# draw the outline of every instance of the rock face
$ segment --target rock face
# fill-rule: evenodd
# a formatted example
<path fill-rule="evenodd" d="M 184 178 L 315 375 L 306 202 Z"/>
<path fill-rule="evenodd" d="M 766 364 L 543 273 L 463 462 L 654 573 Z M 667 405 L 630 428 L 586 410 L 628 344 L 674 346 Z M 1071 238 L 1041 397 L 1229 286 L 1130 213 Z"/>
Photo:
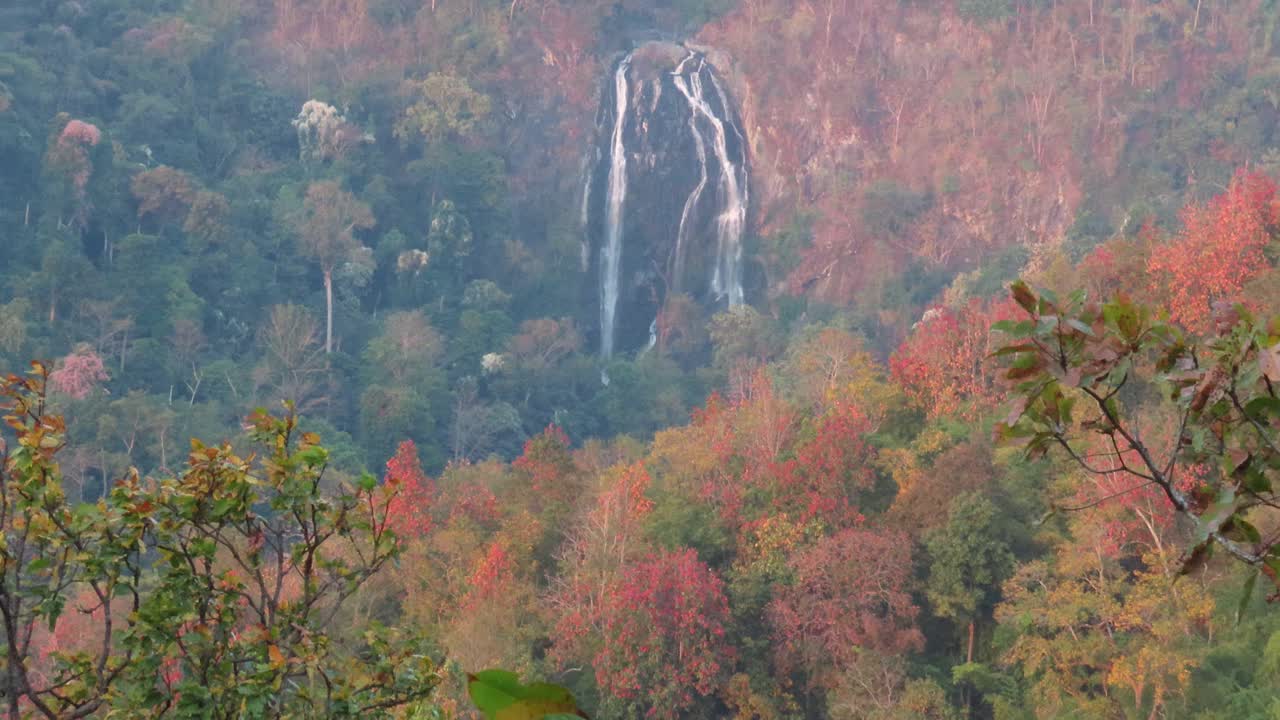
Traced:
<path fill-rule="evenodd" d="M 602 356 L 642 348 L 652 341 L 656 315 L 669 293 L 685 293 L 713 309 L 743 304 L 743 236 L 749 212 L 749 182 L 745 142 L 736 110 L 715 69 L 703 54 L 675 43 L 653 42 L 640 46 L 617 63 L 602 93 L 595 144 L 587 159 L 582 204 L 584 270 L 592 274 L 600 305 L 600 348 Z"/>

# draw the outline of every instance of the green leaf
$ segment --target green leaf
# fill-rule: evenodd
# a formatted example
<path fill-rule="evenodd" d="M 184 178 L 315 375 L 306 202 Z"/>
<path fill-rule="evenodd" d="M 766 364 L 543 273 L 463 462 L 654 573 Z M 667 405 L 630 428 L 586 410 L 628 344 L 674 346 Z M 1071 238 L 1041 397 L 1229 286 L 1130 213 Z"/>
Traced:
<path fill-rule="evenodd" d="M 1071 327 L 1086 335 L 1091 337 L 1095 336 L 1093 329 L 1079 320 L 1070 317 L 1066 322 Z"/>
<path fill-rule="evenodd" d="M 377 484 L 377 479 L 371 474 L 366 472 L 362 474 L 359 480 L 359 485 L 360 489 L 366 492 L 370 492 L 374 490 Z"/>
<path fill-rule="evenodd" d="M 1244 407 L 1245 413 L 1250 417 L 1259 420 L 1265 420 L 1267 414 L 1280 416 L 1280 399 L 1275 398 L 1268 396 L 1261 396 L 1249 401 Z"/>
<path fill-rule="evenodd" d="M 323 446 L 311 446 L 299 451 L 296 456 L 298 460 L 307 465 L 316 466 L 325 464 L 328 459 L 328 452 Z"/>
<path fill-rule="evenodd" d="M 527 686 L 522 685 L 514 672 L 496 669 L 479 672 L 468 676 L 468 693 L 475 704 L 489 720 L 538 720 L 549 717 L 585 717 L 578 709 L 572 694 L 566 688 L 546 683 L 534 683 Z"/>
<path fill-rule="evenodd" d="M 1240 599 L 1237 606 L 1234 621 L 1238 627 L 1253 597 L 1256 582 L 1259 572 L 1255 570 L 1249 576 L 1245 582 Z"/>
<path fill-rule="evenodd" d="M 1239 517 L 1236 517 L 1232 522 L 1233 528 L 1237 529 L 1246 540 L 1253 543 L 1259 543 L 1261 540 L 1261 534 L 1255 526 Z"/>
<path fill-rule="evenodd" d="M 1011 320 L 1004 320 L 992 324 L 991 329 L 995 332 L 1000 332 L 1008 335 L 1014 338 L 1024 338 L 1030 336 L 1035 328 L 1035 324 L 1029 320 L 1023 320 L 1019 321 Z M 1034 348 L 1033 345 L 1027 347 Z"/>

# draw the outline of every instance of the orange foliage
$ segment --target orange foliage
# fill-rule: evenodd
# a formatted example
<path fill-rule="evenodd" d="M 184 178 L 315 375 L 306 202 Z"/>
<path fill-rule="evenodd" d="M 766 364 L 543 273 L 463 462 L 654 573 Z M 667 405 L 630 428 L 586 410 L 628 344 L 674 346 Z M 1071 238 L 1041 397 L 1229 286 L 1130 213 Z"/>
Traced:
<path fill-rule="evenodd" d="M 1127 192 L 1124 154 L 1151 140 L 1128 133 L 1124 118 L 1172 103 L 1194 104 L 1213 79 L 1213 67 L 1239 66 L 1246 77 L 1262 70 L 1250 49 L 1251 10 L 1196 3 L 983 3 L 1009 9 L 999 20 L 978 20 L 964 14 L 965 3 L 885 3 L 874 0 L 837 0 L 797 3 L 786 0 L 745 0 L 701 32 L 703 41 L 730 52 L 739 70 L 734 80 L 745 124 L 752 129 L 752 171 L 766 236 L 790 222 L 796 210 L 818 210 L 813 240 L 791 277 L 791 290 L 849 304 L 912 259 L 952 268 L 973 267 L 993 250 L 1010 245 L 1028 245 L 1064 236 L 1078 212 L 1086 183 Z M 904 216 L 906 232 L 877 233 L 857 216 L 858 204 L 873 185 L 886 180 L 920 193 L 930 201 Z M 1227 141 L 1219 157 L 1239 161 L 1242 142 Z M 1188 33 L 1185 40 L 1166 41 L 1169 27 Z"/>
<path fill-rule="evenodd" d="M 997 321 L 1016 317 L 1016 307 L 1008 300 L 988 304 L 976 299 L 957 309 L 939 307 L 929 310 L 915 327 L 911 335 L 890 357 L 890 370 L 909 398 L 933 417 L 957 413 L 972 418 L 982 408 L 998 403 L 1000 398 L 991 388 L 995 368 L 988 357 L 992 349 L 990 325 Z"/>
<path fill-rule="evenodd" d="M 1151 274 L 1152 290 L 1159 296 L 1167 297 L 1172 319 L 1198 332 L 1209 329 L 1212 304 L 1216 301 L 1248 301 L 1241 293 L 1248 282 L 1270 267 L 1263 250 L 1280 229 L 1280 202 L 1275 181 L 1260 173 L 1241 172 L 1236 175 L 1226 192 L 1215 197 L 1204 205 L 1189 205 L 1183 212 L 1183 231 L 1168 244 L 1155 249 L 1148 265 Z"/>
<path fill-rule="evenodd" d="M 437 499 L 435 485 L 423 472 L 418 456 L 416 446 L 410 439 L 400 443 L 394 457 L 387 461 L 386 484 L 397 486 L 398 491 L 388 508 L 388 521 L 392 529 L 401 537 L 412 538 L 424 536 L 430 532 L 434 523 L 431 511 Z"/>

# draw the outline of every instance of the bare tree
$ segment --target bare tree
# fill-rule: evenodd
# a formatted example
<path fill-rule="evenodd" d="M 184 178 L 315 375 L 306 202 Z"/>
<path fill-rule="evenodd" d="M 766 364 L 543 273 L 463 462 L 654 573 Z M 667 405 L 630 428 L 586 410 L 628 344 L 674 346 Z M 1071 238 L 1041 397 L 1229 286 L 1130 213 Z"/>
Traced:
<path fill-rule="evenodd" d="M 260 329 L 258 337 L 265 350 L 263 359 L 254 372 L 255 384 L 282 399 L 292 401 L 299 410 L 317 407 L 325 402 L 325 381 L 329 369 L 324 349 L 320 344 L 318 324 L 309 312 L 297 305 L 278 305 L 272 308 L 267 320 Z"/>

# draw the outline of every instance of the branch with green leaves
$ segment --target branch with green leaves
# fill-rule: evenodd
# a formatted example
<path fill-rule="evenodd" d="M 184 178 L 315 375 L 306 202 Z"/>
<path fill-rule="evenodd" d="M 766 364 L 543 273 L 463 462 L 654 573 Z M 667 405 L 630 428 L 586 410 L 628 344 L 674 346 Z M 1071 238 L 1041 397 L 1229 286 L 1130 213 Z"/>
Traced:
<path fill-rule="evenodd" d="M 46 412 L 46 366 L 37 362 L 31 375 L 0 381 L 0 401 L 9 435 L 0 466 L 0 611 L 6 645 L 0 688 L 10 719 L 31 716 L 67 720 L 101 714 L 171 718 L 390 717 L 397 709 L 425 701 L 440 680 L 423 639 L 372 623 L 341 643 L 332 631 L 337 610 L 369 579 L 397 556 L 400 545 L 388 526 L 387 512 L 398 488 L 367 475 L 333 490 L 325 480 L 329 454 L 316 435 L 300 432 L 293 410 L 279 418 L 259 410 L 246 426 L 262 453 L 240 457 L 228 442 L 213 447 L 193 440 L 186 469 L 175 477 L 143 478 L 135 470 L 116 481 L 108 494 L 94 504 L 72 504 L 63 490 L 57 455 L 64 445 L 63 419 Z M 60 650 L 44 653 L 37 639 Z"/>
<path fill-rule="evenodd" d="M 993 324 L 1008 340 L 993 354 L 1009 361 L 1005 376 L 1013 387 L 1013 403 L 1008 416 L 995 430 L 1000 440 L 1025 444 L 1028 453 L 1038 457 L 1056 446 L 1088 473 L 1105 474 L 1122 471 L 1135 479 L 1134 489 L 1155 485 L 1193 529 L 1193 543 L 1184 556 L 1184 573 L 1204 564 L 1216 547 L 1257 570 L 1249 580 L 1250 590 L 1258 571 L 1280 586 L 1280 534 L 1263 535 L 1255 525 L 1259 515 L 1280 509 L 1273 482 L 1280 467 L 1280 400 L 1275 391 L 1280 379 L 1280 319 L 1261 324 L 1243 306 L 1216 305 L 1213 337 L 1197 339 L 1165 320 L 1161 314 L 1122 295 L 1104 303 L 1089 301 L 1081 291 L 1061 300 L 1049 291 L 1034 292 L 1020 281 L 1010 291 L 1027 317 Z M 1176 426 L 1167 447 L 1152 441 L 1127 401 L 1141 396 L 1142 389 L 1156 389 L 1173 410 Z M 1086 449 L 1086 435 L 1094 434 L 1108 450 L 1091 454 Z M 1209 468 L 1209 473 L 1188 474 L 1190 467 Z"/>

